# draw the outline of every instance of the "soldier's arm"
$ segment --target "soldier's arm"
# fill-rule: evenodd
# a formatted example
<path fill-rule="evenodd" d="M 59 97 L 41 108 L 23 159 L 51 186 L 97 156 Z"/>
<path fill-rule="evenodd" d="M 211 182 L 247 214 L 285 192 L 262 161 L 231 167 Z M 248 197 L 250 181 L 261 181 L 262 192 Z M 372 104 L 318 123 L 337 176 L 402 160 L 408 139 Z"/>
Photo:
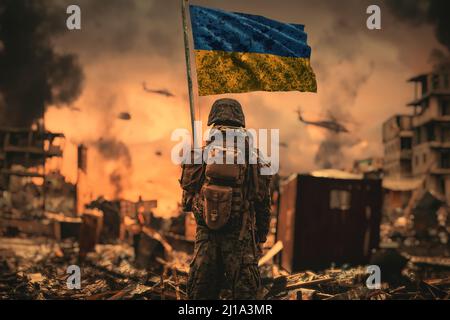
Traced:
<path fill-rule="evenodd" d="M 270 224 L 271 213 L 270 198 L 270 194 L 268 191 L 265 196 L 261 199 L 259 199 L 254 203 L 256 223 L 256 236 L 258 242 L 263 243 L 266 241 L 269 230 Z"/>
<path fill-rule="evenodd" d="M 195 194 L 195 193 L 184 190 L 183 190 L 182 194 L 181 207 L 183 212 L 189 212 L 193 211 L 193 201 Z"/>
<path fill-rule="evenodd" d="M 182 199 L 182 207 L 183 211 L 187 212 L 192 211 L 192 205 L 193 199 L 195 195 L 199 190 L 203 182 L 204 176 L 204 168 L 203 163 L 194 161 L 196 156 L 199 156 L 197 151 L 193 150 L 191 156 L 191 164 L 182 164 L 182 174 L 180 180 L 179 178 L 180 185 L 183 190 Z M 198 163 L 200 164 L 194 164 Z"/>
<path fill-rule="evenodd" d="M 260 169 L 265 164 L 258 164 L 258 169 L 256 174 L 257 178 L 256 185 L 256 200 L 254 203 L 255 215 L 256 233 L 257 241 L 261 243 L 265 242 L 269 231 L 271 215 L 271 206 L 270 191 L 270 187 L 272 176 L 268 175 L 262 175 Z"/>

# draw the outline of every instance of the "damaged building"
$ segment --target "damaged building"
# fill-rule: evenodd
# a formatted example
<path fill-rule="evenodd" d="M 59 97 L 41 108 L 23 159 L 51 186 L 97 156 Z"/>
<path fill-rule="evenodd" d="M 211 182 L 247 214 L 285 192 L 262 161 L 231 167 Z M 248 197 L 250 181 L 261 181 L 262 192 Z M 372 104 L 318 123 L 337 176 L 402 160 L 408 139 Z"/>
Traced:
<path fill-rule="evenodd" d="M 384 146 L 384 160 L 383 171 L 386 176 L 395 177 L 410 177 L 412 174 L 412 165 L 411 161 L 412 157 L 412 140 L 413 136 L 412 125 L 412 116 L 408 115 L 394 115 L 385 122 L 383 123 L 382 130 L 382 138 Z"/>
<path fill-rule="evenodd" d="M 396 115 L 387 120 L 383 125 L 383 141 L 385 149 L 385 161 L 384 172 L 388 177 L 412 177 L 424 180 L 424 188 L 433 190 L 445 196 L 448 203 L 450 199 L 450 95 L 449 72 L 448 68 L 433 72 L 416 76 L 408 80 L 415 85 L 415 93 L 414 100 L 407 104 L 412 108 L 412 115 Z"/>
<path fill-rule="evenodd" d="M 45 161 L 50 158 L 58 158 L 62 157 L 62 150 L 60 146 L 65 136 L 61 133 L 53 133 L 45 130 L 40 126 L 36 125 L 29 128 L 7 127 L 0 127 L 0 191 L 2 192 L 1 203 L 1 218 L 6 219 L 18 219 L 26 220 L 43 217 L 46 209 L 46 204 L 51 206 L 55 203 L 50 200 L 47 204 L 44 200 L 44 194 L 48 191 L 52 197 L 51 190 L 55 190 L 51 185 L 54 181 L 51 179 L 46 182 L 45 165 Z M 54 187 L 58 189 L 63 185 L 58 185 Z M 64 192 L 62 187 L 59 192 Z"/>
<path fill-rule="evenodd" d="M 77 237 L 80 229 L 81 220 L 77 213 L 77 186 L 67 181 L 65 177 L 58 171 L 46 171 L 46 161 L 50 159 L 61 159 L 63 155 L 63 148 L 65 137 L 62 133 L 47 132 L 38 122 L 29 128 L 11 127 L 0 127 L 0 141 L 2 142 L 0 150 L 1 189 L 2 195 L 0 199 L 0 230 L 3 234 L 10 235 L 26 234 L 30 236 L 37 236 L 42 235 L 57 239 L 62 239 L 70 237 Z"/>
<path fill-rule="evenodd" d="M 425 224 L 430 230 L 438 229 L 438 220 L 436 215 L 448 216 L 448 206 L 450 202 L 450 98 L 449 67 L 442 66 L 429 73 L 420 74 L 407 80 L 414 84 L 414 99 L 406 105 L 413 110 L 410 115 L 394 115 L 383 124 L 383 137 L 385 161 L 383 186 L 385 190 L 385 211 L 393 223 L 397 219 L 404 219 L 403 224 L 408 223 L 413 225 L 418 235 L 426 234 L 424 228 Z M 441 224 L 444 229 L 448 222 L 442 221 Z"/>
<path fill-rule="evenodd" d="M 407 105 L 413 108 L 412 126 L 414 132 L 412 154 L 412 174 L 415 176 L 421 176 L 425 178 L 425 184 L 426 188 L 432 189 L 444 195 L 450 204 L 450 89 L 449 70 L 441 70 L 443 71 L 419 75 L 408 80 L 415 84 L 415 99 Z"/>

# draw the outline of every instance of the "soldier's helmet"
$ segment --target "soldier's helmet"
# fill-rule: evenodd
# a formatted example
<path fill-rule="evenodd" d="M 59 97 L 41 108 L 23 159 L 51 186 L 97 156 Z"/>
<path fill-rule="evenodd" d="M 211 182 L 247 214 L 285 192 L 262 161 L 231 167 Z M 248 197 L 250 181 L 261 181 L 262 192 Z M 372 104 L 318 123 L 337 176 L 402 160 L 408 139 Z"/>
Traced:
<path fill-rule="evenodd" d="M 208 126 L 214 125 L 228 125 L 241 127 L 245 127 L 245 117 L 241 105 L 237 100 L 226 98 L 222 99 L 216 100 L 212 106 L 208 119 Z"/>

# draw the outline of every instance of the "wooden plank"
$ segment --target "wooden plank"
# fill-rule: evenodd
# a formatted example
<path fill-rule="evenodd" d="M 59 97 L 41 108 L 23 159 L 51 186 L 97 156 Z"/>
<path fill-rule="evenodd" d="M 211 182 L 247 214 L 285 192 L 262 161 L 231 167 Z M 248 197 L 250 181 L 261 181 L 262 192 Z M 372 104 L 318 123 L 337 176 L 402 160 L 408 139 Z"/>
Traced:
<path fill-rule="evenodd" d="M 277 242 L 262 258 L 258 261 L 258 265 L 259 267 L 263 265 L 268 262 L 283 249 L 283 242 L 281 241 L 277 241 Z"/>
<path fill-rule="evenodd" d="M 303 287 L 309 286 L 313 286 L 330 282 L 334 280 L 333 278 L 328 277 L 326 278 L 318 279 L 309 281 L 296 283 L 288 285 L 286 287 L 287 290 L 292 290 L 297 289 Z"/>

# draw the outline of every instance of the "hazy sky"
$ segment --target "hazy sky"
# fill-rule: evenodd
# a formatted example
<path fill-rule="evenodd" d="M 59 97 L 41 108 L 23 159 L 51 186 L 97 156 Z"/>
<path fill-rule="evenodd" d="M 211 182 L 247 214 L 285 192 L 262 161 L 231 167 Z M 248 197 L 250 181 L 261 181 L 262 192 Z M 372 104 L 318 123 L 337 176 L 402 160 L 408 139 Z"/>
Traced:
<path fill-rule="evenodd" d="M 182 127 L 190 128 L 183 40 L 181 25 L 180 1 L 170 0 L 121 1 L 117 0 L 78 1 L 82 11 L 82 31 L 65 31 L 54 41 L 58 51 L 77 54 L 85 74 L 83 92 L 71 108 L 50 108 L 45 116 L 48 129 L 65 132 L 67 138 L 64 160 L 57 165 L 71 180 L 75 180 L 75 144 L 86 143 L 89 147 L 89 169 L 90 183 L 94 193 L 110 197 L 115 193 L 110 180 L 113 172 L 121 177 L 122 197 L 135 199 L 141 194 L 145 199 L 156 198 L 160 201 L 159 214 L 172 212 L 180 195 L 178 184 L 180 169 L 170 162 L 170 149 L 176 143 L 169 140 L 172 130 Z M 196 98 L 198 116 L 205 121 L 212 102 L 217 98 L 226 96 L 238 99 L 244 107 L 248 128 L 280 128 L 281 140 L 289 145 L 280 149 L 282 174 L 308 171 L 319 167 L 314 158 L 322 142 L 334 138 L 322 129 L 306 126 L 298 121 L 295 111 L 300 107 L 306 119 L 316 120 L 331 114 L 340 119 L 352 132 L 337 139 L 341 155 L 333 160 L 336 166 L 344 168 L 352 164 L 353 160 L 382 155 L 381 123 L 393 114 L 410 112 L 405 105 L 413 96 L 413 87 L 405 81 L 415 74 L 431 70 L 432 66 L 429 59 L 431 50 L 440 46 L 434 35 L 433 27 L 425 23 L 409 23 L 394 17 L 383 1 L 351 0 L 347 1 L 255 0 L 196 0 L 193 4 L 261 15 L 286 22 L 305 24 L 309 44 L 312 48 L 311 64 L 316 73 L 319 93 L 267 93 L 261 92 Z M 382 30 L 372 32 L 366 28 L 366 7 L 375 2 L 382 8 Z M 113 156 L 101 153 L 98 142 L 100 138 L 129 149 L 129 153 Z M 146 93 L 141 87 L 144 80 L 150 88 L 167 89 L 175 94 L 174 98 Z M 125 121 L 118 118 L 120 112 L 130 112 L 131 120 Z M 70 4 L 74 1 L 54 1 L 59 4 Z"/>

